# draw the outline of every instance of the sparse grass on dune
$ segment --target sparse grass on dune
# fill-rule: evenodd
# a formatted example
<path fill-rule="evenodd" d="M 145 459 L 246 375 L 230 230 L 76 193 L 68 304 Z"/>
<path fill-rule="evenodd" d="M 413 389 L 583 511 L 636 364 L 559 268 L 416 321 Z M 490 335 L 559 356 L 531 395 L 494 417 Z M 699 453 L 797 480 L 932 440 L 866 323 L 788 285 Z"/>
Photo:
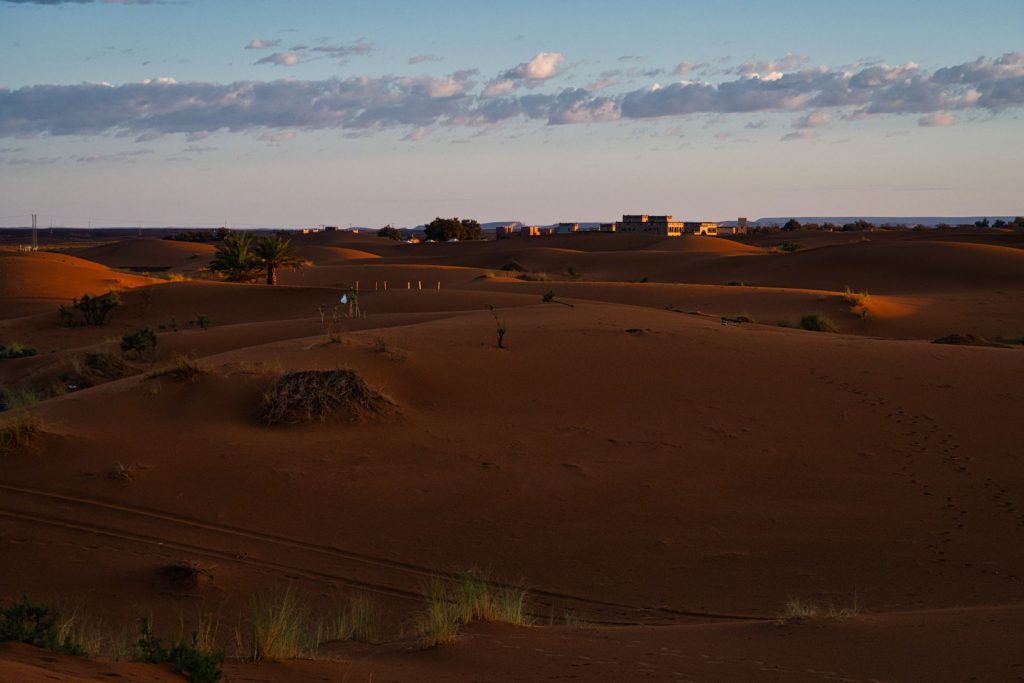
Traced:
<path fill-rule="evenodd" d="M 190 356 L 181 354 L 177 354 L 174 358 L 171 366 L 167 368 L 153 372 L 149 377 L 154 378 L 165 376 L 169 376 L 180 381 L 187 381 L 194 384 L 199 382 L 202 377 L 209 373 L 209 369 Z"/>
<path fill-rule="evenodd" d="M 795 620 L 820 618 L 837 619 L 843 619 L 855 617 L 861 613 L 862 607 L 860 603 L 858 594 L 854 592 L 850 606 L 838 607 L 831 600 L 824 604 L 795 597 L 789 599 L 786 603 L 781 618 L 785 620 Z"/>
<path fill-rule="evenodd" d="M 854 291 L 848 286 L 846 286 L 842 294 L 843 301 L 853 307 L 864 305 L 870 297 L 869 291 Z"/>
<path fill-rule="evenodd" d="M 235 631 L 239 654 L 242 658 L 254 661 L 267 660 L 275 661 L 303 657 L 315 657 L 323 643 L 333 641 L 382 642 L 385 630 L 383 614 L 377 605 L 365 596 L 355 596 L 344 605 L 325 611 L 316 611 L 310 608 L 308 599 L 294 586 L 289 585 L 257 594 L 251 601 L 248 629 Z"/>
<path fill-rule="evenodd" d="M 42 420 L 35 414 L 23 408 L 20 408 L 9 412 L 0 418 L 0 453 L 14 451 L 26 445 L 34 438 L 42 433 L 44 426 Z"/>
<path fill-rule="evenodd" d="M 529 623 L 524 611 L 527 591 L 522 584 L 505 584 L 492 581 L 478 572 L 470 571 L 462 574 L 454 580 L 446 580 L 435 576 L 423 586 L 422 593 L 426 605 L 418 624 L 421 647 L 427 648 L 454 643 L 461 626 L 477 621 L 503 623 L 522 626 Z"/>
<path fill-rule="evenodd" d="M 820 313 L 804 314 L 800 320 L 797 326 L 802 329 L 810 331 L 829 332 L 836 332 L 837 329 L 832 321 L 826 316 Z"/>

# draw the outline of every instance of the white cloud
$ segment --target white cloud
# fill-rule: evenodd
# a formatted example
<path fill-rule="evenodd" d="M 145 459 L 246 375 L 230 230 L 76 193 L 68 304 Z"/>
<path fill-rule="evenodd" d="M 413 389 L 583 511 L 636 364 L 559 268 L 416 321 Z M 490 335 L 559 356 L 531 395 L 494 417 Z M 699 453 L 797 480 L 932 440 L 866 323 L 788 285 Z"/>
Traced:
<path fill-rule="evenodd" d="M 673 75 L 686 75 L 694 72 L 704 70 L 710 65 L 706 63 L 702 63 L 680 62 L 673 70 Z"/>
<path fill-rule="evenodd" d="M 407 63 L 410 65 L 424 63 L 441 61 L 441 58 L 431 54 L 420 54 L 408 58 Z"/>

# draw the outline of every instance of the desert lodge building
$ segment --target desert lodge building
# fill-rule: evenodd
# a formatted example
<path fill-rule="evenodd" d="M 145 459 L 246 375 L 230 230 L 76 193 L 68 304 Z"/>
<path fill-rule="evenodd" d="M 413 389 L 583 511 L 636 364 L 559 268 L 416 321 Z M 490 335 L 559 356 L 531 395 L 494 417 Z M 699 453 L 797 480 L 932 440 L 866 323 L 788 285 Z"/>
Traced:
<path fill-rule="evenodd" d="M 718 235 L 718 223 L 708 222 L 687 222 L 673 220 L 673 215 L 623 215 L 622 221 L 616 225 L 616 231 L 623 233 L 647 233 L 665 236 L 679 236 L 684 234 L 705 235 Z"/>

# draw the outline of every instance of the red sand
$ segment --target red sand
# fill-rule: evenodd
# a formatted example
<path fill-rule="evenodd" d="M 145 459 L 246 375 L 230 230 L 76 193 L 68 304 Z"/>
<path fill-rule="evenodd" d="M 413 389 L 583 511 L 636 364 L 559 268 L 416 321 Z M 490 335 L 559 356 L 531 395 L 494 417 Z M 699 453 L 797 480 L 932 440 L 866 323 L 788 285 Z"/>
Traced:
<path fill-rule="evenodd" d="M 1024 350 L 933 345 L 929 340 L 955 331 L 990 337 L 1024 334 L 1023 250 L 999 240 L 964 243 L 931 234 L 872 235 L 869 242 L 836 242 L 785 255 L 714 237 L 661 240 L 601 235 L 482 243 L 403 245 L 372 237 L 312 236 L 296 240 L 322 256 L 322 264 L 284 275 L 278 288 L 205 282 L 162 283 L 131 289 L 108 328 L 58 328 L 53 297 L 76 295 L 111 272 L 64 255 L 35 254 L 16 265 L 60 281 L 32 315 L 8 314 L 7 300 L 23 300 L 35 290 L 7 279 L 0 335 L 48 352 L 0 364 L 0 380 L 13 386 L 50 376 L 88 350 L 115 352 L 122 332 L 208 315 L 211 328 L 161 331 L 156 359 L 129 359 L 143 369 L 166 366 L 175 353 L 190 353 L 209 371 L 196 382 L 140 375 L 42 401 L 34 407 L 47 433 L 4 458 L 0 484 L 0 568 L 4 597 L 74 598 L 111 623 L 130 623 L 143 607 L 172 625 L 178 612 L 213 608 L 233 623 L 252 593 L 287 579 L 322 601 L 367 592 L 401 621 L 416 613 L 420 586 L 429 575 L 480 567 L 528 585 L 536 627 L 471 626 L 454 646 L 411 652 L 407 639 L 380 646 L 328 645 L 329 661 L 229 665 L 230 680 L 535 680 L 544 678 L 706 680 L 1011 680 L 1024 675 L 1020 634 L 1024 612 L 1024 471 L 1021 464 Z M 266 385 L 285 370 L 353 368 L 397 405 L 387 416 L 287 428 L 265 428 L 254 417 Z M 131 664 L 83 661 L 6 645 L 0 652 L 0 680 L 99 680 L 108 669 L 129 680 L 166 680 L 160 671 Z M 856 596 L 864 611 L 857 617 L 778 622 L 790 597 L 847 606 Z M 160 588 L 155 569 L 183 559 L 208 567 L 210 579 L 186 595 Z M 322 324 L 318 308 L 358 279 L 366 317 Z M 810 312 L 826 313 L 844 335 L 776 327 Z M 513 259 L 554 279 L 534 283 L 486 275 Z M 866 317 L 840 294 L 843 284 L 870 289 Z M 495 322 L 486 304 L 507 324 L 506 349 L 496 349 Z M 547 626 L 569 614 L 591 627 Z M 109 478 L 117 463 L 130 467 L 130 482 Z M 743 313 L 763 323 L 722 324 Z M 548 290 L 573 307 L 540 301 Z"/>

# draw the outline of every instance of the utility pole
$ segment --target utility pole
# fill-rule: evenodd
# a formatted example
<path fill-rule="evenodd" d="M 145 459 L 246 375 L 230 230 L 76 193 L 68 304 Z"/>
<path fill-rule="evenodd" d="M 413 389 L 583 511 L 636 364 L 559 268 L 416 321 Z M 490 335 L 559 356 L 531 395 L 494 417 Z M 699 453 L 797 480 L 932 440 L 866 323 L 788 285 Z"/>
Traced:
<path fill-rule="evenodd" d="M 31 214 L 32 226 L 32 251 L 38 251 L 38 244 L 37 221 L 37 214 Z"/>
<path fill-rule="evenodd" d="M 142 237 L 142 223 L 143 222 L 139 221 L 138 226 L 138 237 Z"/>

